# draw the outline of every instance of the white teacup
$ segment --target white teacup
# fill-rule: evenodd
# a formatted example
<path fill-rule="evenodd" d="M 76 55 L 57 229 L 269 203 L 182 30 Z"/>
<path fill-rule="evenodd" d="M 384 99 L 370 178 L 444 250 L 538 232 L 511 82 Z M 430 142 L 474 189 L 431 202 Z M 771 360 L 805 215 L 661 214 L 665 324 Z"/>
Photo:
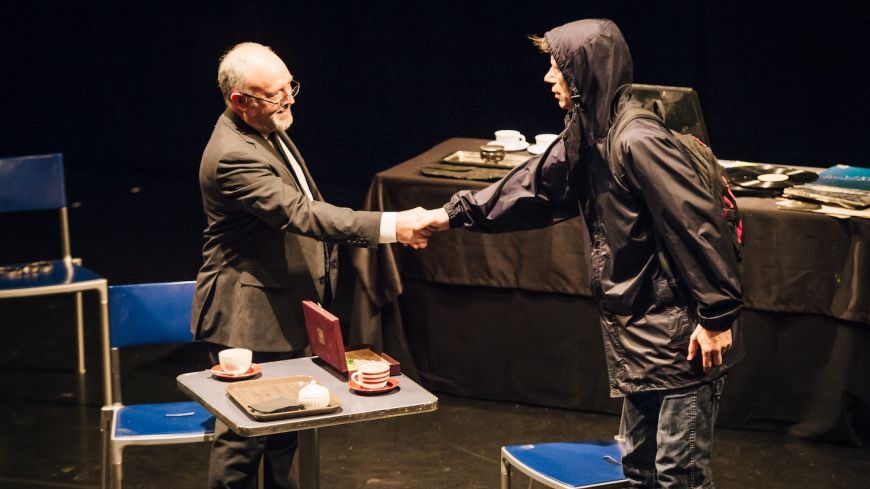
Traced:
<path fill-rule="evenodd" d="M 373 389 L 379 389 L 385 387 L 389 379 L 390 368 L 388 364 L 379 362 L 372 362 L 359 365 L 357 369 L 351 376 L 352 380 L 364 388 Z"/>
<path fill-rule="evenodd" d="M 544 134 L 539 134 L 535 136 L 535 145 L 547 147 L 555 140 L 560 136 L 556 134 L 550 134 L 546 133 Z"/>
<path fill-rule="evenodd" d="M 220 364 L 223 371 L 230 374 L 241 374 L 246 372 L 250 369 L 252 361 L 252 351 L 244 348 L 231 348 L 223 350 L 218 353 Z"/>
<path fill-rule="evenodd" d="M 522 142 L 526 142 L 525 136 L 518 131 L 514 130 L 499 130 L 495 132 L 495 140 L 506 144 L 510 145 L 510 143 Z"/>

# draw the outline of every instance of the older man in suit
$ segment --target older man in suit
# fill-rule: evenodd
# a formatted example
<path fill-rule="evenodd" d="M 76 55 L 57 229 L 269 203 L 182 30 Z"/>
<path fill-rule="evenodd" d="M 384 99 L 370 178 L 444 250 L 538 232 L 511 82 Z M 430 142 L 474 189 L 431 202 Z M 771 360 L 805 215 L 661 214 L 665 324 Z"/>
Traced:
<path fill-rule="evenodd" d="M 220 61 L 218 80 L 227 108 L 219 118 L 202 157 L 199 178 L 207 226 L 204 232 L 203 264 L 197 276 L 192 329 L 196 337 L 209 343 L 212 362 L 217 363 L 217 353 L 225 347 L 242 347 L 254 350 L 254 362 L 274 361 L 299 356 L 307 344 L 300 301 L 304 299 L 330 304 L 338 269 L 334 244 L 375 247 L 379 243 L 401 242 L 418 248 L 425 246 L 429 231 L 415 231 L 420 210 L 389 213 L 355 211 L 330 205 L 323 200 L 299 152 L 285 132 L 293 122 L 291 109 L 300 88 L 283 62 L 269 47 L 245 42 L 230 49 Z M 209 483 L 211 488 L 256 488 L 256 474 L 261 457 L 264 461 L 266 488 L 291 488 L 290 465 L 296 446 L 295 433 L 249 438 L 241 437 L 219 424 L 210 459 Z"/>

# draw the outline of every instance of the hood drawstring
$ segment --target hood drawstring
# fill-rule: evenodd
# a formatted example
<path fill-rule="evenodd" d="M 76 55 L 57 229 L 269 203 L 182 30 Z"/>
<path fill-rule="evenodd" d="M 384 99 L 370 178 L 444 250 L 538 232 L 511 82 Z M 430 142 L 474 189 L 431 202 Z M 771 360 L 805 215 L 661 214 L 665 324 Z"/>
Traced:
<path fill-rule="evenodd" d="M 565 115 L 563 120 L 564 128 L 560 135 L 564 140 L 568 127 L 574 122 L 577 117 L 576 107 L 573 109 L 568 111 Z"/>
<path fill-rule="evenodd" d="M 581 96 L 579 92 L 575 86 L 570 87 L 571 95 L 571 99 L 574 106 L 580 110 L 585 110 L 585 106 L 581 103 Z"/>

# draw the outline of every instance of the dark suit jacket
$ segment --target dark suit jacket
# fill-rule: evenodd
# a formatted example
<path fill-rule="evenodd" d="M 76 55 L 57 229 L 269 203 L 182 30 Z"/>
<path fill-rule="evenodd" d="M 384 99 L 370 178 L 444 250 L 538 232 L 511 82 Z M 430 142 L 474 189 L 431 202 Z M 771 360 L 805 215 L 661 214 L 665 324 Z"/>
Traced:
<path fill-rule="evenodd" d="M 272 144 L 228 109 L 219 119 L 202 156 L 199 178 L 207 226 L 204 232 L 203 264 L 197 276 L 192 318 L 192 330 L 196 338 L 231 347 L 243 347 L 258 351 L 301 351 L 307 343 L 300 300 L 322 301 L 325 286 L 334 284 L 337 273 L 336 254 L 323 242 L 375 247 L 378 242 L 381 213 L 357 211 L 330 205 L 323 201 L 297 149 L 284 132 L 278 133 L 301 166 L 315 200 L 311 202 L 298 186 L 290 168 Z"/>

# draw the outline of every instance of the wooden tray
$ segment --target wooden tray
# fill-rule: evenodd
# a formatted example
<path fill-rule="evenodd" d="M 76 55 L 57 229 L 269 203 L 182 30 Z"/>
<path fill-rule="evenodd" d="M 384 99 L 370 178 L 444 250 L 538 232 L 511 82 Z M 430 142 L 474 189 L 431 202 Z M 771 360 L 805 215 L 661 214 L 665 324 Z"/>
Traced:
<path fill-rule="evenodd" d="M 448 178 L 465 180 L 490 181 L 490 182 L 499 180 L 508 174 L 510 170 L 505 167 L 497 167 L 491 164 L 489 169 L 478 166 L 468 165 L 434 163 L 425 166 L 420 169 L 421 173 L 427 176 L 434 177 Z"/>
<path fill-rule="evenodd" d="M 313 377 L 304 375 L 277 377 L 237 382 L 226 386 L 227 395 L 252 418 L 259 421 L 265 421 L 329 413 L 333 412 L 339 409 L 341 405 L 340 401 L 330 392 L 330 402 L 326 407 L 318 409 L 304 409 L 295 411 L 267 414 L 260 413 L 252 410 L 247 406 L 279 397 L 286 397 L 290 399 L 297 399 L 299 390 L 312 381 L 316 381 Z"/>
<path fill-rule="evenodd" d="M 473 166 L 487 168 L 494 168 L 511 169 L 529 160 L 533 157 L 528 154 L 515 154 L 507 153 L 503 160 L 493 164 L 485 162 L 480 156 L 479 151 L 456 151 L 443 157 L 438 161 L 454 165 Z"/>
<path fill-rule="evenodd" d="M 347 362 L 347 372 L 345 372 L 347 379 L 357 368 L 357 362 L 364 363 L 367 361 L 381 361 L 387 363 L 390 367 L 390 376 L 397 376 L 402 374 L 399 362 L 384 352 L 379 353 L 375 351 L 373 346 L 369 344 L 360 344 L 362 345 L 347 346 L 345 354 Z"/>

